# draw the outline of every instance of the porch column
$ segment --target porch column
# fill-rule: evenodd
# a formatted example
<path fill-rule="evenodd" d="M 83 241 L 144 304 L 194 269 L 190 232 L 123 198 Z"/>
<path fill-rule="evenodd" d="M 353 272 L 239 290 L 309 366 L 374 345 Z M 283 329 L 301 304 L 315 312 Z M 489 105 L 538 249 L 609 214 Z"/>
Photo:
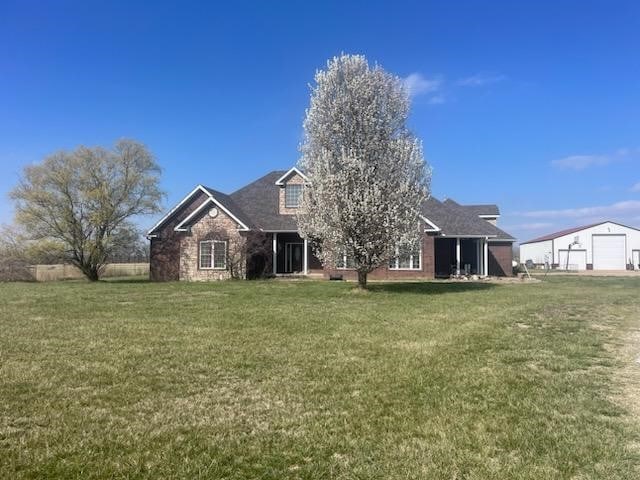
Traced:
<path fill-rule="evenodd" d="M 272 266 L 274 276 L 276 274 L 277 266 L 277 232 L 273 232 L 272 256 Z"/>
<path fill-rule="evenodd" d="M 488 276 L 488 238 L 485 238 L 484 241 L 483 262 L 483 270 L 484 276 Z"/>
<path fill-rule="evenodd" d="M 461 259 L 460 238 L 461 237 L 457 237 L 456 240 L 456 275 L 460 275 Z"/>
<path fill-rule="evenodd" d="M 303 249 L 304 247 L 303 260 L 303 271 L 304 275 L 307 275 L 308 271 L 308 242 L 306 237 L 305 237 L 303 242 L 304 244 Z"/>

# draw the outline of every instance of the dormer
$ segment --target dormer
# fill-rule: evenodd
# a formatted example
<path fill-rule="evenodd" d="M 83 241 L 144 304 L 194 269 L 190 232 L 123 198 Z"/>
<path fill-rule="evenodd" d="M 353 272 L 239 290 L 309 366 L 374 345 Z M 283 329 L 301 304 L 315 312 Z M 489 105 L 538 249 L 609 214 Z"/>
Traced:
<path fill-rule="evenodd" d="M 301 205 L 305 186 L 308 182 L 307 178 L 297 167 L 292 167 L 274 183 L 279 187 L 279 214 L 290 215 L 296 214 Z"/>
<path fill-rule="evenodd" d="M 463 208 L 472 213 L 483 219 L 492 225 L 497 226 L 498 219 L 500 216 L 500 214 L 498 206 L 494 204 L 485 204 L 463 205 L 460 204 L 451 199 L 446 199 L 443 203 L 447 205 L 451 205 L 456 207 Z"/>

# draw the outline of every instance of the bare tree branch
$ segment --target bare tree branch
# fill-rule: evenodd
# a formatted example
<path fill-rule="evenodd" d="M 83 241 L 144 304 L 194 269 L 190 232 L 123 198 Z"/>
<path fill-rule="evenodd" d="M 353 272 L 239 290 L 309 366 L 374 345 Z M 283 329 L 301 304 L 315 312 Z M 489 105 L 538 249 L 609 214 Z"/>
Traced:
<path fill-rule="evenodd" d="M 62 151 L 45 158 L 41 164 L 25 168 L 22 178 L 11 194 L 16 203 L 16 219 L 33 240 L 56 239 L 64 245 L 70 262 L 78 266 L 88 279 L 97 281 L 103 267 L 117 248 L 121 248 L 121 238 L 131 238 L 130 232 L 132 227 L 128 220 L 135 216 L 160 212 L 160 203 L 164 194 L 159 187 L 160 169 L 146 146 L 131 140 L 121 140 L 110 150 L 99 147 L 90 148 L 82 146 L 71 152 Z"/>

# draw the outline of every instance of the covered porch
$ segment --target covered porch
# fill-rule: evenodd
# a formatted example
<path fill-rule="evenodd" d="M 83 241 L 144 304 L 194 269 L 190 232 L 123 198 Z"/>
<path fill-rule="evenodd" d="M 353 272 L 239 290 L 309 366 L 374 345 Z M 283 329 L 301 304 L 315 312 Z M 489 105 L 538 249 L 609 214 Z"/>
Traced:
<path fill-rule="evenodd" d="M 445 277 L 465 275 L 470 275 L 487 276 L 489 269 L 489 252 L 488 247 L 489 241 L 489 237 L 442 237 L 434 239 L 435 277 Z"/>
<path fill-rule="evenodd" d="M 274 275 L 307 275 L 313 271 L 321 270 L 322 266 L 320 262 L 314 254 L 306 238 L 302 238 L 297 232 L 287 231 L 272 232 L 272 252 L 273 258 L 272 267 Z"/>

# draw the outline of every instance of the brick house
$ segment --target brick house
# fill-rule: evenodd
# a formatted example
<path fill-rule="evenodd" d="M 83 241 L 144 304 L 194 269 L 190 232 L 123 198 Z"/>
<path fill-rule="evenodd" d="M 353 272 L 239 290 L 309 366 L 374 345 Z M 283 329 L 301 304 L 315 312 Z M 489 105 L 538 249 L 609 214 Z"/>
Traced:
<path fill-rule="evenodd" d="M 274 171 L 228 195 L 212 189 L 199 185 L 161 219 L 147 234 L 150 241 L 150 278 L 155 281 L 184 280 L 190 281 L 227 279 L 233 276 L 249 278 L 266 274 L 323 276 L 340 275 L 348 279 L 357 278 L 349 258 L 337 258 L 334 266 L 323 267 L 306 240 L 298 234 L 296 212 L 307 181 L 305 175 L 294 167 L 287 171 Z M 512 272 L 512 245 L 514 238 L 496 226 L 499 213 L 497 205 L 461 205 L 451 200 L 440 201 L 432 197 L 424 202 L 422 210 L 423 237 L 419 248 L 414 251 L 398 251 L 398 257 L 370 274 L 370 279 L 411 279 L 447 277 L 456 272 L 484 275 L 507 276 Z"/>

